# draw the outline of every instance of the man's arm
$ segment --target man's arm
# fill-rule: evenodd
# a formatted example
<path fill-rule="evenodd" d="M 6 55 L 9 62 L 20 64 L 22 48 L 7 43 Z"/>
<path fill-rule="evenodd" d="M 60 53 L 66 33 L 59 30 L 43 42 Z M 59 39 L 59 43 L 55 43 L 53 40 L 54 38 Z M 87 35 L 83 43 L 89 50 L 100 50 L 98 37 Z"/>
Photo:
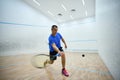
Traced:
<path fill-rule="evenodd" d="M 61 56 L 63 54 L 57 47 L 54 42 L 52 45 L 52 46 L 56 52 L 58 52 Z"/>
<path fill-rule="evenodd" d="M 67 45 L 63 37 L 62 40 L 63 44 L 64 42 L 65 48 L 67 48 Z"/>

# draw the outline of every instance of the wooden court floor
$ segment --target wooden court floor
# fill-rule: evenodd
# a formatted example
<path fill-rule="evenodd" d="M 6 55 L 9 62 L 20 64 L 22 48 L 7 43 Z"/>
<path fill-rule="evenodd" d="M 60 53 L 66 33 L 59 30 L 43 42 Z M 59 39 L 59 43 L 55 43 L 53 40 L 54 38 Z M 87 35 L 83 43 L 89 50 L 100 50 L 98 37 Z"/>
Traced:
<path fill-rule="evenodd" d="M 57 59 L 55 62 L 55 63 L 44 69 L 39 69 L 35 68 L 32 66 L 30 61 L 33 54 L 20 55 L 8 56 L 1 56 L 0 59 L 0 80 L 114 80 L 111 74 L 108 70 L 106 66 L 105 65 L 102 60 L 97 53 L 84 53 L 85 54 L 85 57 L 80 56 L 83 54 L 83 53 L 70 52 L 66 52 L 66 67 L 70 75 L 69 77 L 66 77 L 61 74 L 61 59 L 59 56 Z"/>

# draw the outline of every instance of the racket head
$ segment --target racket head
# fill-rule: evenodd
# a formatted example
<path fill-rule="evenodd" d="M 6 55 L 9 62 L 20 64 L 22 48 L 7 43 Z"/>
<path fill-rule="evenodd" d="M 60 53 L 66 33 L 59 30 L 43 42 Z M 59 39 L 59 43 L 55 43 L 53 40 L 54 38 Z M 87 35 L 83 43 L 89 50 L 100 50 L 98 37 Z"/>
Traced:
<path fill-rule="evenodd" d="M 44 63 L 46 60 L 49 60 L 49 55 L 45 54 L 36 54 L 38 55 L 34 55 L 31 59 L 31 63 L 34 67 L 39 68 L 40 68 L 40 69 L 48 66 L 49 65 L 45 66 Z"/>

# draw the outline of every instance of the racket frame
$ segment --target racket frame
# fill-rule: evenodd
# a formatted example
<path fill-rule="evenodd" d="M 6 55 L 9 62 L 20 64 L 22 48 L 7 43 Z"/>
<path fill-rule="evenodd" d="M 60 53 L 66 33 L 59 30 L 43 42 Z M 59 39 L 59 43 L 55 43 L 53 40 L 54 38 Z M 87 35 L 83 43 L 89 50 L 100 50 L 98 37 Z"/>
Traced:
<path fill-rule="evenodd" d="M 35 64 L 33 62 L 33 58 L 37 57 L 38 56 L 45 56 L 50 57 L 50 55 L 46 54 L 37 54 L 33 56 L 31 60 L 31 64 L 35 67 L 40 69 L 44 68 L 44 66 L 42 67 L 38 67 L 32 64 Z M 60 56 L 60 54 L 58 52 L 54 57 Z"/>

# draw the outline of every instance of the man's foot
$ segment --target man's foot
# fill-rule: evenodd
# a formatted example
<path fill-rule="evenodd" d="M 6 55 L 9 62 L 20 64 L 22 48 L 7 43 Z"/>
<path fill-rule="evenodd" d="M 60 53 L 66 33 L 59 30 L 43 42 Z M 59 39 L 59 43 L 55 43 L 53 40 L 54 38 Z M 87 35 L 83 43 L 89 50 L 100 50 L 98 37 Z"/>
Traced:
<path fill-rule="evenodd" d="M 64 68 L 63 67 L 62 72 L 63 75 L 68 77 L 69 75 L 66 69 Z"/>

